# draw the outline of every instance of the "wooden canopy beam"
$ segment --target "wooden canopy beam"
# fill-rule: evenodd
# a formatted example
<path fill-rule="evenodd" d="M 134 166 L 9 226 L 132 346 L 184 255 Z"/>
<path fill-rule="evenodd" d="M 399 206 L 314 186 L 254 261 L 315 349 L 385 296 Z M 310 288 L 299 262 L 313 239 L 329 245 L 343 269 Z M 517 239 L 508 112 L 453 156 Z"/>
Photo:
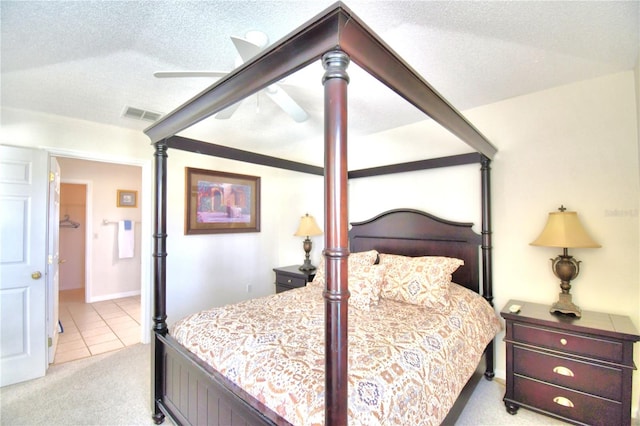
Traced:
<path fill-rule="evenodd" d="M 497 150 L 467 119 L 450 104 L 355 15 L 339 1 L 282 39 L 146 129 L 145 132 L 154 143 L 174 135 L 258 91 L 263 89 L 319 59 L 326 53 L 336 49 L 345 52 L 351 60 L 477 151 L 492 160 Z"/>

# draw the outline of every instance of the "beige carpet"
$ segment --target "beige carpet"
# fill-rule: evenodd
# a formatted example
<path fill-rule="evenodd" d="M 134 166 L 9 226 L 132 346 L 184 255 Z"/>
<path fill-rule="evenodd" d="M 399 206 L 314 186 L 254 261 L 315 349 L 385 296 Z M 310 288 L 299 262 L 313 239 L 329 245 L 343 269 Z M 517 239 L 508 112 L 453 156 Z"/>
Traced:
<path fill-rule="evenodd" d="M 505 386 L 497 380 L 489 381 L 483 378 L 478 383 L 469 401 L 455 423 L 456 426 L 487 425 L 564 425 L 569 424 L 553 418 L 547 417 L 525 409 L 520 409 L 516 415 L 511 415 L 506 411 L 505 406 L 502 400 L 505 392 Z"/>
<path fill-rule="evenodd" d="M 137 344 L 117 351 L 50 367 L 45 377 L 27 382 L 0 388 L 0 425 L 152 425 L 150 402 L 150 345 Z M 456 422 L 455 425 L 559 425 L 565 423 L 522 409 L 514 416 L 507 414 L 502 401 L 505 387 L 496 381 L 490 382 L 482 379 L 476 387 L 470 400 Z"/>
<path fill-rule="evenodd" d="M 137 344 L 124 349 L 50 367 L 45 377 L 27 382 L 0 388 L 0 425 L 152 425 L 150 398 L 150 345 Z"/>

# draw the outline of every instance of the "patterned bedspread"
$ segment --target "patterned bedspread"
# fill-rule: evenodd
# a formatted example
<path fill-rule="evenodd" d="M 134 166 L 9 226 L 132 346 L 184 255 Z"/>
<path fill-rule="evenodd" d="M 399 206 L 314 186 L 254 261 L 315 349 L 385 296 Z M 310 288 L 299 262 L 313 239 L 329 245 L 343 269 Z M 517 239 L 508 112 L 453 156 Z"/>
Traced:
<path fill-rule="evenodd" d="M 485 347 L 500 329 L 500 323 L 492 307 L 478 295 L 454 283 L 451 288 L 451 305 L 444 311 L 429 310 L 420 306 L 382 299 L 378 305 L 368 311 L 349 308 L 349 425 L 395 424 L 400 425 L 438 425 L 443 420 L 466 382 L 475 370 Z M 194 314 L 182 320 L 172 328 L 171 334 L 184 346 L 290 422 L 297 425 L 324 425 L 324 302 L 320 288 L 306 287 Z"/>

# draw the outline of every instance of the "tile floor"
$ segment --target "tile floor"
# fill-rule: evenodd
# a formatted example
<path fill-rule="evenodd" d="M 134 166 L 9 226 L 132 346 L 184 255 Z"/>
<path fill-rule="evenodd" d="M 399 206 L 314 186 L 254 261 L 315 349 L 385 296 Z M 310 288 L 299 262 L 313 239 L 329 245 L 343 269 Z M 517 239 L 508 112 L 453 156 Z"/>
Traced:
<path fill-rule="evenodd" d="M 59 334 L 59 339 L 53 364 L 58 364 L 95 355 L 129 346 L 140 342 L 140 296 L 122 298 L 88 304 L 84 303 L 84 289 L 60 291 L 59 296 L 59 316 L 64 332 Z"/>

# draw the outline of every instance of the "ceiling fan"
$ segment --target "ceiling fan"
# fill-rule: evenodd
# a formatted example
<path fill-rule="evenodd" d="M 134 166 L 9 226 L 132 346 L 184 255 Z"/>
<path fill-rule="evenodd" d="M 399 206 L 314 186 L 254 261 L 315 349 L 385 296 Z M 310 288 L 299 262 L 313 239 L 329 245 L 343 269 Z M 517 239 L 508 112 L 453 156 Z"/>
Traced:
<path fill-rule="evenodd" d="M 243 64 L 262 51 L 268 44 L 268 39 L 267 35 L 259 31 L 249 31 L 244 38 L 232 36 L 230 37 L 240 57 L 236 61 L 236 66 Z M 273 84 L 261 91 L 288 114 L 297 122 L 303 122 L 308 119 L 308 115 L 304 109 L 299 105 L 277 84 Z M 216 71 L 208 71 L 160 71 L 153 73 L 156 78 L 214 77 L 220 78 L 228 74 L 228 72 Z M 215 117 L 219 119 L 225 119 L 230 118 L 242 102 L 237 102 L 218 113 Z"/>

